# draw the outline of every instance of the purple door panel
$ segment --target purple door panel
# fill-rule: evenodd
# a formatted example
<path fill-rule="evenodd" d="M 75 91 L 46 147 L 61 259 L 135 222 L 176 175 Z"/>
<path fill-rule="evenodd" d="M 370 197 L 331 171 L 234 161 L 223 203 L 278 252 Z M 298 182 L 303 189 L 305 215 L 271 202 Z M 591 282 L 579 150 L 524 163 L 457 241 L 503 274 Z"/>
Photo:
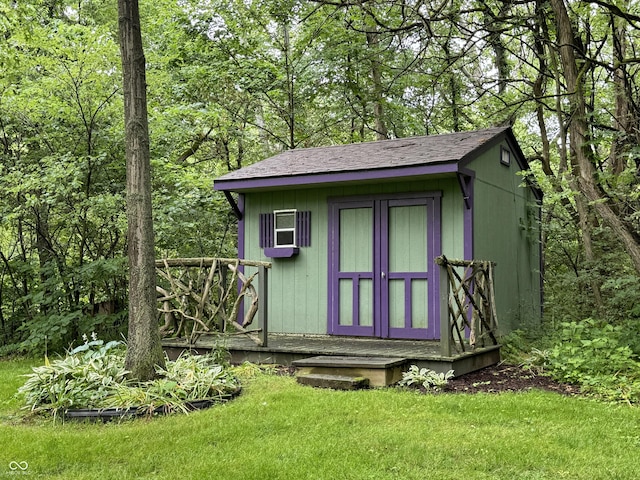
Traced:
<path fill-rule="evenodd" d="M 371 336 L 385 338 L 435 339 L 439 337 L 438 314 L 438 271 L 433 259 L 441 253 L 440 236 L 440 192 L 421 194 L 334 199 L 329 201 L 329 333 L 339 335 Z"/>

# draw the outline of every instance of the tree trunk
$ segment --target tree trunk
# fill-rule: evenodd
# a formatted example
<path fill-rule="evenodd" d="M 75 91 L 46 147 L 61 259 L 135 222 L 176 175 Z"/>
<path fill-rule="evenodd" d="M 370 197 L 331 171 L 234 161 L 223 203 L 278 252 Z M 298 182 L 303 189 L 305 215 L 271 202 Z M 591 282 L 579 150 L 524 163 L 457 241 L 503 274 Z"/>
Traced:
<path fill-rule="evenodd" d="M 578 186 L 580 191 L 602 219 L 620 239 L 632 261 L 635 270 L 640 275 L 640 243 L 637 239 L 638 235 L 617 215 L 608 198 L 601 190 L 596 182 L 594 165 L 592 163 L 586 114 L 585 92 L 580 81 L 580 74 L 575 53 L 577 47 L 574 30 L 567 12 L 564 0 L 549 0 L 554 13 L 557 32 L 557 40 L 571 108 L 571 120 L 569 126 L 569 131 L 571 154 L 575 162 Z"/>
<path fill-rule="evenodd" d="M 376 140 L 383 140 L 388 139 L 388 132 L 384 118 L 382 75 L 378 49 L 379 49 L 379 33 L 374 30 L 366 32 L 367 45 L 370 50 L 371 60 L 371 74 L 373 86 L 373 109 L 375 124 Z"/>
<path fill-rule="evenodd" d="M 580 195 L 576 195 L 575 199 L 576 209 L 578 215 L 578 219 L 585 256 L 589 270 L 589 281 L 592 291 L 594 304 L 599 313 L 604 308 L 601 291 L 601 283 L 599 277 L 591 274 L 591 271 L 596 263 L 596 256 L 594 252 L 592 232 L 593 226 L 592 227 L 593 214 L 584 197 Z M 579 190 L 574 180 L 570 180 L 573 189 L 577 191 Z"/>
<path fill-rule="evenodd" d="M 615 102 L 616 100 L 615 112 L 613 128 L 622 135 L 628 131 L 629 99 L 627 95 L 625 66 L 621 62 L 614 72 Z M 622 173 L 625 167 L 626 162 L 622 154 L 624 144 L 626 139 L 614 138 L 612 143 L 609 161 L 611 170 L 614 175 L 618 175 Z M 617 25 L 622 22 L 614 17 L 611 19 L 614 54 L 617 60 L 623 60 L 626 52 L 626 42 L 623 27 Z"/>
<path fill-rule="evenodd" d="M 126 167 L 129 276 L 129 314 L 128 345 L 125 366 L 131 373 L 131 377 L 144 382 L 155 377 L 155 366 L 164 364 L 164 359 L 156 314 L 156 291 L 154 242 L 152 213 L 149 139 L 146 94 L 145 61 L 141 37 L 138 0 L 118 0 L 120 44 L 123 74 L 126 151 Z"/>
<path fill-rule="evenodd" d="M 295 107 L 295 87 L 294 82 L 295 77 L 293 69 L 293 64 L 290 57 L 291 54 L 290 47 L 289 28 L 285 20 L 283 26 L 283 35 L 284 36 L 283 51 L 285 63 L 287 101 L 287 116 L 286 121 L 288 128 L 288 140 L 289 144 L 286 148 L 293 149 L 296 147 L 295 136 Z"/>

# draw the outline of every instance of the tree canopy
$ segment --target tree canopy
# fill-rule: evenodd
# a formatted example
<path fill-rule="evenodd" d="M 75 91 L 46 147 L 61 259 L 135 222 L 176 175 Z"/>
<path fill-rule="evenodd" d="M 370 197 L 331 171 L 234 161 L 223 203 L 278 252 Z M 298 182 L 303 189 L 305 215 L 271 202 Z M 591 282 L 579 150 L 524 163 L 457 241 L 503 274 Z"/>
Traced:
<path fill-rule="evenodd" d="M 545 192 L 544 221 L 547 315 L 576 318 L 597 313 L 613 321 L 640 318 L 637 282 L 640 275 L 640 4 L 632 1 L 542 0 L 140 0 L 140 8 L 146 67 L 156 255 L 163 256 L 233 256 L 235 220 L 224 200 L 211 190 L 214 177 L 287 149 L 511 125 L 532 167 L 530 174 Z M 127 298 L 125 180 L 123 105 L 115 2 L 104 0 L 24 0 L 0 4 L 0 241 L 0 350 L 62 348 L 88 330 L 115 336 L 125 328 Z"/>

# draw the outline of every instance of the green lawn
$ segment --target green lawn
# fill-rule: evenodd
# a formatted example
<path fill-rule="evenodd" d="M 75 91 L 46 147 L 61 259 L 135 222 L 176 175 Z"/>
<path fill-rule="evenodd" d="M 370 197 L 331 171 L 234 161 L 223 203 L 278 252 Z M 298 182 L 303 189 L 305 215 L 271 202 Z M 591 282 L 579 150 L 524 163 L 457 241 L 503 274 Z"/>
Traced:
<path fill-rule="evenodd" d="M 185 416 L 175 416 L 102 425 L 58 423 L 40 420 L 24 422 L 14 417 L 18 404 L 11 398 L 33 361 L 0 362 L 0 478 L 107 479 L 391 479 L 635 479 L 639 477 L 638 456 L 640 449 L 640 409 L 631 407 L 609 405 L 582 398 L 569 398 L 546 392 L 492 395 L 424 395 L 393 389 L 346 392 L 320 390 L 297 385 L 293 378 L 262 375 L 248 381 L 241 396 L 228 404 Z M 23 476 L 14 462 L 28 462 Z"/>

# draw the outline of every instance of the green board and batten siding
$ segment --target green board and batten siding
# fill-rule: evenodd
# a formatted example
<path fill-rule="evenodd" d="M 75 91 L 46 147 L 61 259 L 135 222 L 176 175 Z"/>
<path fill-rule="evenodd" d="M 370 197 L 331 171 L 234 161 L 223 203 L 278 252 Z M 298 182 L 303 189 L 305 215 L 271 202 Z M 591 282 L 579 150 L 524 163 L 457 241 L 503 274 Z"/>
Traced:
<path fill-rule="evenodd" d="M 495 278 L 495 289 L 496 305 L 500 330 L 505 332 L 535 323 L 539 323 L 541 295 L 539 207 L 531 189 L 525 186 L 525 179 L 518 173 L 520 169 L 511 148 L 511 162 L 508 167 L 500 162 L 501 146 L 508 148 L 507 142 L 503 142 L 487 151 L 467 165 L 476 172 L 474 184 L 474 258 L 496 261 Z"/>
<path fill-rule="evenodd" d="M 444 177 L 439 179 L 417 180 L 401 182 L 383 181 L 378 183 L 320 188 L 283 189 L 276 191 L 247 192 L 244 199 L 245 219 L 245 258 L 269 260 L 275 263 L 270 272 L 269 317 L 269 331 L 273 333 L 327 334 L 328 308 L 328 199 L 334 197 L 345 197 L 412 192 L 437 191 L 442 192 L 442 237 L 443 253 L 452 258 L 462 258 L 464 241 L 463 218 L 463 203 L 458 182 L 455 177 Z M 268 259 L 258 245 L 259 235 L 259 214 L 290 208 L 311 212 L 311 246 L 302 248 L 296 257 L 282 259 Z M 361 269 L 366 270 L 364 262 L 371 261 L 371 237 L 367 234 L 361 239 L 352 239 L 347 243 L 346 252 L 353 251 L 352 255 L 344 254 L 353 265 L 354 270 Z M 373 294 L 361 291 L 361 318 L 372 318 Z M 350 295 L 342 295 L 342 309 L 350 309 Z M 392 229 L 390 233 L 392 242 L 407 234 Z M 368 222 L 354 210 L 352 222 Z M 409 261 L 398 257 L 389 260 L 397 263 Z M 418 319 L 422 314 L 418 308 L 414 314 Z M 416 239 L 416 233 L 412 232 L 410 236 Z"/>
<path fill-rule="evenodd" d="M 393 330 L 392 338 L 437 338 L 438 334 L 424 329 L 426 308 L 431 308 L 420 296 L 429 277 L 425 272 L 421 248 L 411 248 L 412 243 L 425 245 L 425 225 L 438 225 L 436 205 L 440 205 L 440 241 L 442 252 L 449 258 L 495 261 L 495 292 L 498 320 L 502 332 L 539 322 L 541 314 L 541 250 L 539 221 L 541 193 L 534 185 L 528 185 L 518 171 L 529 168 L 509 127 L 494 127 L 476 131 L 357 144 L 286 151 L 215 180 L 216 189 L 244 194 L 244 229 L 243 258 L 271 260 L 269 303 L 269 332 L 301 334 L 386 335 Z M 259 246 L 261 215 L 288 209 L 311 212 L 311 245 L 300 247 L 298 255 L 292 258 L 268 258 Z M 339 221 L 350 226 L 350 238 L 336 238 L 330 254 L 329 232 Z M 437 203 L 410 203 L 406 194 L 439 192 Z M 510 166 L 501 163 L 501 148 L 506 148 L 511 152 Z M 437 255 L 437 238 L 426 241 L 432 249 L 428 256 Z M 343 318 L 347 319 L 352 311 L 352 326 L 343 329 Z M 336 307 L 328 312 L 329 294 L 336 300 Z M 437 287 L 428 293 L 433 302 L 439 293 Z M 430 316 L 438 317 L 437 308 L 432 302 Z M 377 331 L 368 327 L 375 314 Z M 428 318 L 432 326 L 440 318 Z M 405 199 L 396 204 L 391 198 Z"/>

